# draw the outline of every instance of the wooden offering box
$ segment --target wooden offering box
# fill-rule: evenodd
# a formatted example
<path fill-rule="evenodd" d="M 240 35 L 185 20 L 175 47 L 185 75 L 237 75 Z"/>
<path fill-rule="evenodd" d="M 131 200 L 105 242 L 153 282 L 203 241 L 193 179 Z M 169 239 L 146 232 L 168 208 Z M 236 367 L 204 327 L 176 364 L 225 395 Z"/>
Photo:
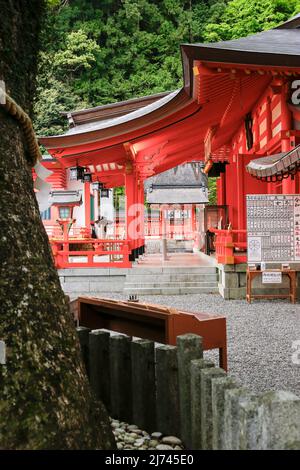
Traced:
<path fill-rule="evenodd" d="M 192 333 L 199 335 L 203 338 L 203 349 L 207 350 L 219 348 L 219 362 L 221 367 L 227 370 L 226 318 L 222 316 L 215 316 L 204 313 L 195 313 L 182 311 L 160 305 L 148 304 L 137 302 L 120 301 L 108 299 L 91 297 L 80 297 L 75 301 L 71 302 L 71 310 L 75 318 L 79 321 L 79 325 L 94 329 L 106 329 L 118 332 L 132 336 L 152 340 L 156 342 L 165 344 L 176 345 L 176 337 L 183 334 Z"/>

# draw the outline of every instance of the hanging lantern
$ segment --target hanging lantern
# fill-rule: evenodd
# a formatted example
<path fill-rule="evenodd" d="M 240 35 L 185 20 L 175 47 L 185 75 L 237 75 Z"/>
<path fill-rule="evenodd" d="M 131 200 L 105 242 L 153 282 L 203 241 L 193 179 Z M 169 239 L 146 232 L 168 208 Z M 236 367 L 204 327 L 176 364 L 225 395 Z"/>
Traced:
<path fill-rule="evenodd" d="M 102 183 L 98 181 L 94 182 L 92 184 L 92 189 L 95 191 L 99 191 L 104 189 L 103 185 L 104 187 L 103 183 Z"/>
<path fill-rule="evenodd" d="M 89 182 L 89 183 L 92 182 L 92 174 L 89 172 L 85 172 L 84 171 L 82 180 L 84 183 Z"/>
<path fill-rule="evenodd" d="M 101 197 L 104 198 L 109 198 L 109 191 L 111 190 L 107 189 L 102 189 L 101 192 Z"/>
<path fill-rule="evenodd" d="M 85 169 L 86 168 L 79 166 L 74 167 L 70 168 L 70 172 L 69 179 L 72 180 L 82 180 Z"/>

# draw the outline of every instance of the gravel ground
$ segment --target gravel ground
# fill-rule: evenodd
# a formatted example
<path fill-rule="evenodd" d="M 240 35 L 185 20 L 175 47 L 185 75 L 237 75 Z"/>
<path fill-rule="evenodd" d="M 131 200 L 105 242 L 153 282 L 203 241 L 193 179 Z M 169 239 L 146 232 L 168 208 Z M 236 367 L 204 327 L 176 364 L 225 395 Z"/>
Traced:
<path fill-rule="evenodd" d="M 291 344 L 295 341 L 300 341 L 300 305 L 287 303 L 286 301 L 255 301 L 250 305 L 245 301 L 226 301 L 218 295 L 204 294 L 157 296 L 152 295 L 140 296 L 140 302 L 147 302 L 165 305 L 190 311 L 225 315 L 227 320 L 228 360 L 230 374 L 238 379 L 240 383 L 257 392 L 278 389 L 292 391 L 300 396 L 300 365 L 293 364 L 292 357 L 294 350 Z M 126 295 L 114 293 L 102 293 L 102 297 L 126 300 Z M 218 356 L 216 351 L 205 352 L 205 357 L 212 359 L 217 363 Z"/>

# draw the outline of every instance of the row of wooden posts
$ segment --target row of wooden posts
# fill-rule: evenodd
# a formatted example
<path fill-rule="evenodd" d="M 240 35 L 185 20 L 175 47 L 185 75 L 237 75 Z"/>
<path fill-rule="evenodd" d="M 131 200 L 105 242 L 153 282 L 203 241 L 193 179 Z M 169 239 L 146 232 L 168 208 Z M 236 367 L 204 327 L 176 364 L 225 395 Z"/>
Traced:
<path fill-rule="evenodd" d="M 159 431 L 166 435 L 174 435 L 181 438 L 187 449 L 287 449 L 300 448 L 300 399 L 292 393 L 282 391 L 265 393 L 260 395 L 252 393 L 239 385 L 222 369 L 215 367 L 214 363 L 203 358 L 202 338 L 193 334 L 188 334 L 177 337 L 177 346 L 156 344 L 152 341 L 144 339 L 134 339 L 128 336 L 104 330 L 91 330 L 84 327 L 77 328 L 84 360 L 92 390 L 97 398 L 103 401 L 112 417 L 131 424 L 135 424 L 148 432 Z"/>

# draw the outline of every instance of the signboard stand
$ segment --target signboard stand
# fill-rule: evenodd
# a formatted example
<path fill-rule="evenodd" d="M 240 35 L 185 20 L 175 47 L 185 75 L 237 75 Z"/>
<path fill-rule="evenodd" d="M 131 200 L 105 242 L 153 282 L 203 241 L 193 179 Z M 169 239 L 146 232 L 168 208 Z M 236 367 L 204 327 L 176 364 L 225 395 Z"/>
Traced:
<path fill-rule="evenodd" d="M 251 300 L 257 298 L 271 299 L 276 298 L 288 298 L 291 303 L 296 303 L 296 282 L 297 274 L 295 270 L 286 270 L 282 269 L 278 270 L 264 270 L 266 271 L 257 270 L 253 271 L 248 269 L 247 272 L 247 283 L 246 298 L 248 303 L 251 303 Z M 289 278 L 289 294 L 252 294 L 252 280 L 259 275 L 263 276 L 262 277 L 263 282 L 264 281 L 263 277 L 268 280 L 262 283 L 269 284 L 279 284 L 278 280 L 281 279 L 282 282 L 282 275 L 287 275 Z"/>

